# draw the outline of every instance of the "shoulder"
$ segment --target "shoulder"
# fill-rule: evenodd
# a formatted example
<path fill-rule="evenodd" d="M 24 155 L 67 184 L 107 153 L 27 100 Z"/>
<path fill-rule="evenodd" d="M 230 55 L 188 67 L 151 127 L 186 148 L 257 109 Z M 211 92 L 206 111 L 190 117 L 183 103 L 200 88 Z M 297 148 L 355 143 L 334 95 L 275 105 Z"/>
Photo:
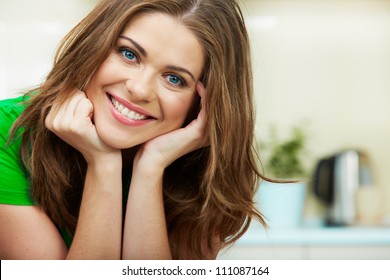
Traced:
<path fill-rule="evenodd" d="M 6 145 L 8 141 L 10 130 L 13 124 L 23 111 L 27 105 L 29 98 L 28 96 L 19 96 L 19 97 L 1 100 L 0 101 L 0 149 L 4 149 L 7 145 Z"/>
<path fill-rule="evenodd" d="M 26 105 L 26 102 L 31 98 L 27 95 L 22 95 L 16 97 L 5 99 L 0 100 L 0 113 L 5 114 L 3 115 L 8 115 L 8 113 L 13 114 L 20 114 L 24 109 Z"/>
<path fill-rule="evenodd" d="M 29 194 L 29 184 L 25 173 L 20 164 L 19 152 L 20 146 L 20 139 L 16 139 L 8 144 L 10 129 L 15 121 L 24 109 L 26 105 L 24 101 L 28 99 L 24 96 L 20 96 L 20 97 L 2 100 L 0 100 L 0 203 L 8 204 L 27 205 L 32 205 L 33 203 Z"/>
<path fill-rule="evenodd" d="M 23 111 L 29 98 L 26 96 L 19 96 L 19 97 L 1 100 L 0 101 L 0 134 L 3 138 L 7 136 L 9 129 L 15 121 Z"/>

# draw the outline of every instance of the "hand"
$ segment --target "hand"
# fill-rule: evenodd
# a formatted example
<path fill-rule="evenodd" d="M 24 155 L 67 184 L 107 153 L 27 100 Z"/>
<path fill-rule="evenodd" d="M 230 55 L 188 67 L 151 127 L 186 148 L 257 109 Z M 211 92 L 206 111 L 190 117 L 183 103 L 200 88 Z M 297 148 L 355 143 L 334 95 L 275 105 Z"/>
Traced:
<path fill-rule="evenodd" d="M 196 119 L 189 124 L 187 126 L 159 136 L 148 141 L 141 146 L 135 158 L 136 162 L 138 162 L 142 159 L 147 159 L 149 163 L 151 161 L 155 167 L 157 165 L 164 169 L 174 161 L 184 155 L 195 150 L 209 145 L 208 136 L 205 130 L 206 125 L 204 107 L 206 90 L 201 82 L 198 82 L 196 89 L 201 99 L 201 109 Z"/>
<path fill-rule="evenodd" d="M 105 144 L 100 138 L 92 121 L 93 110 L 93 106 L 90 100 L 86 97 L 85 93 L 79 91 L 61 105 L 54 105 L 47 116 L 45 122 L 46 127 L 67 143 L 82 153 L 82 154 L 88 163 L 98 162 L 104 156 L 114 154 L 121 156 L 120 150 L 117 150 Z"/>

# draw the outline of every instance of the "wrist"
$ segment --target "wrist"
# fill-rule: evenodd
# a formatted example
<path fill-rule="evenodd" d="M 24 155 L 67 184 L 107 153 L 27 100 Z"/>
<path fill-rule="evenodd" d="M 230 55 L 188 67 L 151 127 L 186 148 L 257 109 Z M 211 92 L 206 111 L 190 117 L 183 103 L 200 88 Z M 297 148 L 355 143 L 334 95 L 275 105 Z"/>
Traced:
<path fill-rule="evenodd" d="M 138 167 L 146 172 L 149 172 L 155 174 L 163 174 L 166 167 L 170 166 L 170 160 L 165 157 L 164 157 L 162 153 L 149 148 L 148 149 L 146 145 L 142 145 L 138 150 L 134 158 L 134 167 Z"/>
<path fill-rule="evenodd" d="M 95 171 L 101 172 L 105 172 L 118 170 L 121 171 L 122 167 L 122 161 L 121 154 L 119 151 L 118 153 L 106 154 L 94 157 L 88 160 L 86 160 L 88 165 L 88 169 L 97 170 Z"/>
<path fill-rule="evenodd" d="M 166 166 L 166 165 L 158 161 L 151 159 L 146 156 L 141 156 L 138 153 L 134 160 L 133 165 L 133 171 L 134 175 L 136 173 L 145 176 L 152 176 L 156 178 L 158 177 L 162 177 L 164 173 Z"/>
<path fill-rule="evenodd" d="M 88 164 L 86 176 L 86 182 L 84 185 L 84 192 L 87 196 L 91 196 L 91 192 L 95 194 L 99 193 L 102 194 L 103 192 L 106 199 L 108 194 L 113 194 L 115 197 L 119 194 L 117 190 L 121 190 L 122 182 L 122 164 L 121 160 L 112 160 L 102 159 Z M 101 190 L 97 192 L 97 190 Z"/>

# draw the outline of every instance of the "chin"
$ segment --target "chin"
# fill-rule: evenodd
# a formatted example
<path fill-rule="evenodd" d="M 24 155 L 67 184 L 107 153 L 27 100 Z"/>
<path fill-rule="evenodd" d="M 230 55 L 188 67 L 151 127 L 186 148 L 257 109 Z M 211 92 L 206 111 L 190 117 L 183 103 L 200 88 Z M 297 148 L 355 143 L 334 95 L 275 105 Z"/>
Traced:
<path fill-rule="evenodd" d="M 107 131 L 100 133 L 101 132 L 98 133 L 102 141 L 107 145 L 115 149 L 121 149 L 119 150 L 131 148 L 140 144 L 140 143 L 135 141 L 131 141 L 132 137 L 126 136 L 117 136 L 113 137 L 113 135 L 117 135 L 115 133 L 111 133 Z"/>

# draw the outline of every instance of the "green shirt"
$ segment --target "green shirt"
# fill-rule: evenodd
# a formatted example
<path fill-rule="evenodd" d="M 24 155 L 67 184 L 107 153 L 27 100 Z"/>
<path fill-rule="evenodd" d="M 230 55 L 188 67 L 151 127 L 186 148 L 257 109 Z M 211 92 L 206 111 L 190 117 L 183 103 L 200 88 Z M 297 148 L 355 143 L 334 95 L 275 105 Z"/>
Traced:
<path fill-rule="evenodd" d="M 21 103 L 27 99 L 24 95 L 19 97 L 5 100 L 0 100 L 0 204 L 31 206 L 35 204 L 31 197 L 29 180 L 20 165 L 20 160 L 19 153 L 21 142 L 21 138 L 18 138 L 7 144 L 10 129 L 15 121 L 24 109 L 26 104 Z M 68 248 L 72 242 L 72 238 L 65 230 L 59 229 L 62 236 Z"/>
<path fill-rule="evenodd" d="M 30 195 L 30 188 L 28 180 L 24 172 L 20 166 L 19 150 L 21 142 L 20 138 L 13 141 L 7 146 L 7 143 L 11 126 L 23 110 L 25 106 L 21 104 L 26 98 L 23 96 L 15 98 L 0 101 L 0 204 L 25 205 L 35 205 Z"/>
<path fill-rule="evenodd" d="M 27 97 L 21 96 L 20 97 L 4 100 L 0 100 L 0 204 L 31 206 L 35 204 L 30 194 L 30 183 L 25 173 L 21 167 L 19 153 L 21 142 L 21 138 L 14 139 L 8 146 L 7 143 L 9 136 L 9 132 L 14 122 L 19 116 L 26 106 L 23 102 L 27 100 Z M 131 172 L 123 174 L 122 178 L 123 186 L 123 210 L 125 213 L 125 210 L 131 177 Z M 72 242 L 72 236 L 63 229 L 59 229 L 60 232 L 69 249 Z"/>

